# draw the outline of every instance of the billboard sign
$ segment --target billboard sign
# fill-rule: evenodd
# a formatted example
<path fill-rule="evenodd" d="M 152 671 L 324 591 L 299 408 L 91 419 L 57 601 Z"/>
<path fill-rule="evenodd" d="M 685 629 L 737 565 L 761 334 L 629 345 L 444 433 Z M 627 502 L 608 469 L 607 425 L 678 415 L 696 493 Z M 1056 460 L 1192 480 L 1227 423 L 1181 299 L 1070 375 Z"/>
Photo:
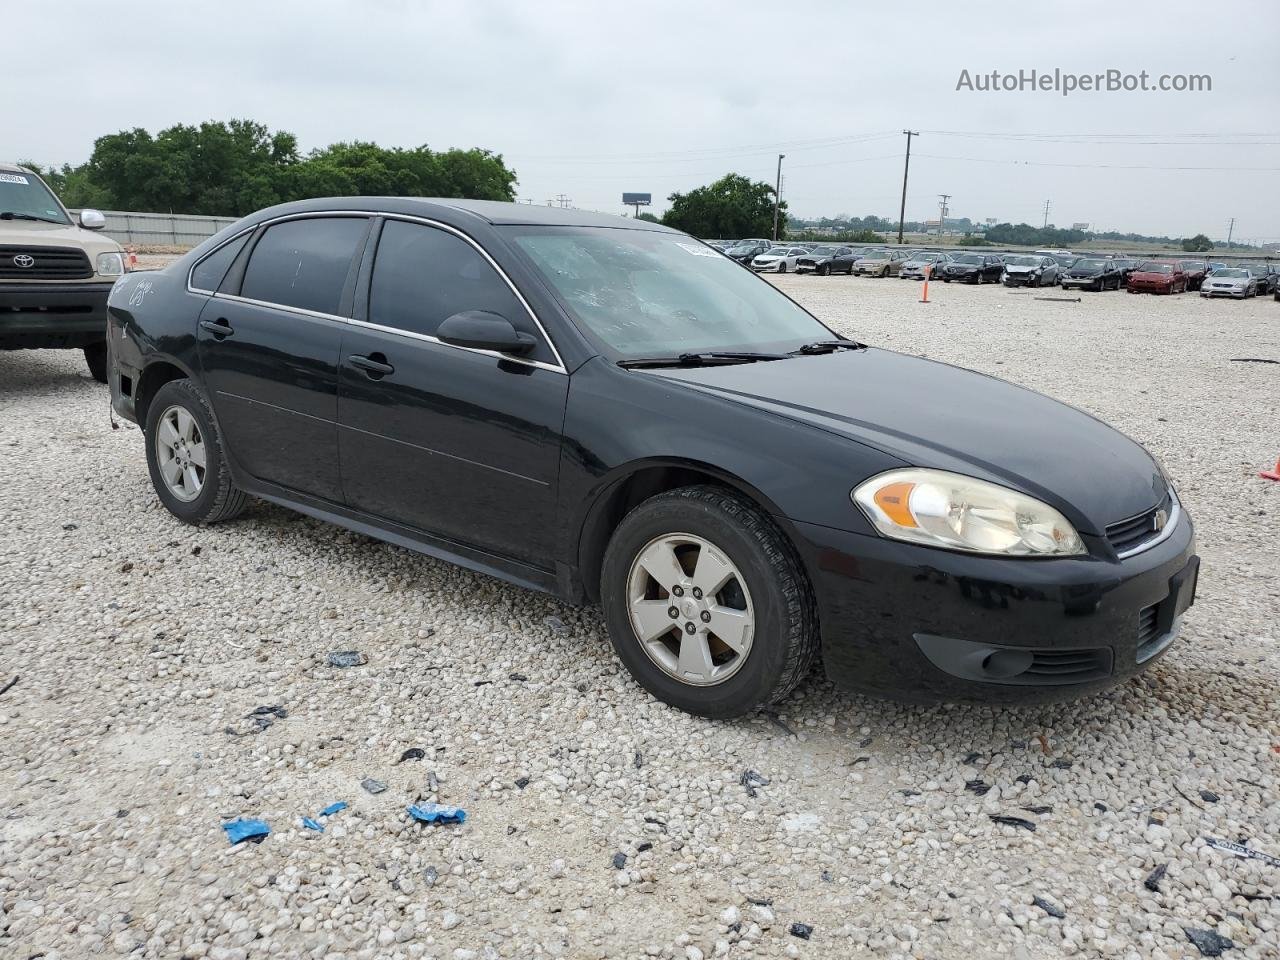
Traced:
<path fill-rule="evenodd" d="M 637 206 L 641 205 L 646 206 L 651 205 L 651 193 L 628 193 L 624 192 L 622 195 L 622 201 L 623 205 L 632 206 Z"/>

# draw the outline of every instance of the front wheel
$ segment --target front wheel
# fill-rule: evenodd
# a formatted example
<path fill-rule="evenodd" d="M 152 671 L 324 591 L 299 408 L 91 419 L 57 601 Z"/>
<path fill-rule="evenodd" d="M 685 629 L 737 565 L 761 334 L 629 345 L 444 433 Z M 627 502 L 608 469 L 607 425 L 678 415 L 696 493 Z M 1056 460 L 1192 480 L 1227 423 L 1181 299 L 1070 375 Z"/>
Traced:
<path fill-rule="evenodd" d="M 824 265 L 817 268 L 816 273 L 820 276 L 826 276 L 830 273 L 830 269 L 828 265 Z"/>
<path fill-rule="evenodd" d="M 94 380 L 104 384 L 108 382 L 107 359 L 107 345 L 105 340 L 82 347 L 88 369 Z"/>
<path fill-rule="evenodd" d="M 205 524 L 231 519 L 243 511 L 248 495 L 234 486 L 214 419 L 205 397 L 190 380 L 180 379 L 163 384 L 148 406 L 145 441 L 148 466 L 154 488 L 165 507 L 178 519 L 190 524 Z"/>
<path fill-rule="evenodd" d="M 710 718 L 737 717 L 785 697 L 807 673 L 818 647 L 817 612 L 810 585 L 792 545 L 767 513 L 729 490 L 710 486 L 691 486 L 664 493 L 642 503 L 623 519 L 606 549 L 601 579 L 602 602 L 608 630 L 617 654 L 637 682 L 657 698 L 686 712 Z"/>
<path fill-rule="evenodd" d="M 787 273 L 787 267 L 785 261 L 784 262 L 780 262 L 777 271 L 778 273 L 783 274 Z"/>

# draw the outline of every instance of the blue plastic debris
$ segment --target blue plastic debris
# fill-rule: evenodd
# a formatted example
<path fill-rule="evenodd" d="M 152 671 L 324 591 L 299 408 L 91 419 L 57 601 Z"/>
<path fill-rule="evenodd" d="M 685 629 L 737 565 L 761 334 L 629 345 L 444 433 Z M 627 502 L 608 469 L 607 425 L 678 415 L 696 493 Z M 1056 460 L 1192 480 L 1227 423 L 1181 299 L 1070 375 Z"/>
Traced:
<path fill-rule="evenodd" d="M 348 807 L 347 801 L 338 801 L 327 806 L 319 812 L 319 816 L 326 817 L 330 816 Z"/>
<path fill-rule="evenodd" d="M 238 819 L 221 824 L 231 844 L 234 845 L 248 839 L 263 838 L 270 834 L 270 828 L 266 822 L 256 819 Z"/>
<path fill-rule="evenodd" d="M 467 816 L 464 809 L 432 803 L 419 804 L 406 807 L 408 813 L 415 819 L 425 823 L 463 823 Z"/>
<path fill-rule="evenodd" d="M 314 819 L 309 817 L 303 817 L 302 822 L 303 826 L 314 831 L 320 832 L 324 832 L 324 826 Z"/>

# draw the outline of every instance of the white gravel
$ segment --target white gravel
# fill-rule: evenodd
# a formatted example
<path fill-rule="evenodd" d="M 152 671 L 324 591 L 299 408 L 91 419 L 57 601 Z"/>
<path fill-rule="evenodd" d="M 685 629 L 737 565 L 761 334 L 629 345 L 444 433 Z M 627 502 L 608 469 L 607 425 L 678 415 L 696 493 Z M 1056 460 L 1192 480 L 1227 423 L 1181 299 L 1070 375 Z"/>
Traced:
<path fill-rule="evenodd" d="M 0 957 L 70 960 L 99 954 L 162 958 L 779 957 L 1199 957 L 1183 928 L 1214 931 L 1234 942 L 1226 957 L 1280 957 L 1280 868 L 1206 847 L 1205 836 L 1238 841 L 1280 857 L 1280 486 L 1255 475 L 1280 453 L 1280 366 L 1229 362 L 1232 357 L 1280 358 L 1280 303 L 1082 293 L 1083 303 L 1039 302 L 1031 292 L 935 285 L 932 305 L 917 304 L 919 284 L 894 280 L 782 277 L 779 284 L 842 329 L 876 343 L 973 367 L 1038 388 L 1113 422 L 1163 458 L 1198 524 L 1204 575 L 1181 641 L 1146 678 L 1088 702 L 1050 708 L 906 707 L 839 693 L 815 675 L 773 716 L 726 724 L 693 719 L 656 703 L 619 671 L 595 610 L 580 610 L 257 502 L 239 522 L 198 530 L 171 519 L 150 490 L 139 431 L 109 427 L 105 389 L 89 380 L 77 352 L 0 353 L 0 686 L 19 677 L 0 702 Z M 462 826 L 409 823 L 403 807 L 421 797 L 466 808 Z M 265 818 L 274 832 L 262 843 L 230 847 L 219 825 L 235 816 Z M 318 834 L 298 822 L 336 799 L 351 803 Z M 325 659 L 331 650 L 360 650 L 367 664 L 338 670 Z M 288 713 L 264 726 L 245 715 L 277 704 Z M 994 824 L 988 813 L 1026 817 L 1036 831 Z M 770 781 L 750 794 L 740 781 L 748 768 Z M 360 787 L 366 777 L 389 785 L 375 796 Z M 789 933 L 794 922 L 813 927 L 808 941 Z M 1168 864 L 1155 893 L 1143 879 Z M 396 763 L 413 746 L 425 757 Z"/>

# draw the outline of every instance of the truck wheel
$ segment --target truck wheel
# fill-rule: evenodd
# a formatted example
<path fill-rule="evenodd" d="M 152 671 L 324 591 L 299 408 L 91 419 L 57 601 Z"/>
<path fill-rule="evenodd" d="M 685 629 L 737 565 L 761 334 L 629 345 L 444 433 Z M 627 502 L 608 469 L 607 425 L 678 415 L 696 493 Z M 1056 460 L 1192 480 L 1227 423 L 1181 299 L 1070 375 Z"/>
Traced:
<path fill-rule="evenodd" d="M 248 496 L 233 485 L 215 422 L 207 402 L 200 390 L 187 379 L 179 379 L 164 384 L 151 401 L 148 410 L 145 436 L 147 461 L 154 488 L 165 507 L 177 518 L 187 523 L 203 525 L 233 518 L 244 510 Z"/>
<path fill-rule="evenodd" d="M 819 643 L 816 607 L 810 584 L 790 542 L 767 514 L 730 491 L 710 486 L 691 486 L 660 494 L 640 504 L 621 521 L 608 546 L 602 568 L 601 593 L 607 628 L 618 656 L 638 683 L 659 699 L 689 713 L 712 718 L 738 717 L 786 696 L 809 671 Z"/>
<path fill-rule="evenodd" d="M 87 366 L 93 379 L 102 384 L 108 383 L 107 362 L 107 346 L 105 340 L 82 347 Z"/>

